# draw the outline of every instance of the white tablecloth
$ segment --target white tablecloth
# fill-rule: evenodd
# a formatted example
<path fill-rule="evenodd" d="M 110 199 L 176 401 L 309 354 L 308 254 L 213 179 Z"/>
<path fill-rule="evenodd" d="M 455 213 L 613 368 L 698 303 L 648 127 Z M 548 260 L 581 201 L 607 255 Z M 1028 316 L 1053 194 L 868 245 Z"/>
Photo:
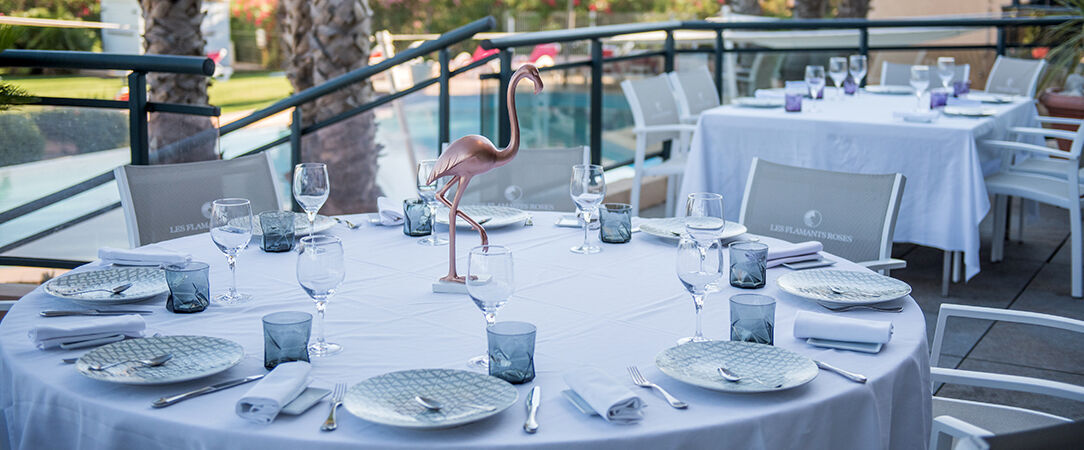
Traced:
<path fill-rule="evenodd" d="M 764 109 L 722 106 L 702 114 L 695 133 L 682 184 L 680 199 L 692 192 L 708 191 L 723 194 L 726 219 L 737 220 L 752 158 L 757 157 L 773 162 L 810 168 L 870 174 L 902 173 L 907 179 L 894 237 L 895 242 L 909 242 L 942 249 L 965 252 L 966 274 L 968 280 L 979 272 L 979 225 L 990 208 L 983 177 L 997 171 L 1000 159 L 996 153 L 979 149 L 978 139 L 1003 139 L 1009 126 L 1035 126 L 1037 113 L 1031 101 L 995 106 L 999 113 L 991 118 L 941 117 L 933 123 L 909 123 L 893 117 L 893 112 L 915 110 L 915 96 L 895 96 L 864 93 L 859 97 L 815 102 L 820 111 L 809 112 L 807 99 L 802 113 L 787 113 L 782 108 Z"/>
<path fill-rule="evenodd" d="M 298 417 L 283 416 L 266 426 L 252 424 L 235 415 L 233 405 L 248 388 L 239 387 L 153 410 L 151 400 L 235 377 L 263 372 L 261 316 L 278 310 L 314 311 L 314 306 L 295 281 L 295 253 L 268 254 L 252 246 L 237 259 L 240 289 L 256 296 L 250 305 L 212 308 L 194 315 L 168 313 L 159 298 L 144 305 L 157 311 L 146 318 L 151 333 L 212 335 L 233 340 L 245 347 L 246 357 L 240 365 L 211 378 L 167 386 L 131 386 L 108 384 L 83 377 L 59 359 L 79 355 L 78 351 L 42 351 L 34 349 L 25 333 L 34 324 L 80 319 L 37 317 L 39 310 L 73 306 L 36 290 L 19 301 L 0 325 L 0 404 L 11 449 L 78 448 L 172 449 L 215 448 L 303 449 L 312 448 L 521 448 L 530 446 L 569 449 L 756 448 L 907 449 L 925 448 L 931 415 L 925 321 L 916 303 L 907 297 L 903 314 L 860 312 L 846 315 L 894 321 L 896 333 L 881 353 L 875 355 L 810 347 L 791 335 L 797 310 L 824 310 L 778 291 L 773 280 L 789 269 L 769 268 L 769 286 L 759 292 L 777 297 L 776 345 L 867 375 L 869 384 L 857 384 L 825 371 L 804 387 L 772 394 L 732 395 L 686 386 L 660 373 L 654 366 L 655 355 L 694 331 L 694 307 L 674 272 L 675 245 L 639 232 L 628 245 L 603 245 L 603 253 L 586 256 L 568 252 L 583 237 L 579 230 L 552 226 L 558 215 L 535 213 L 534 226 L 490 230 L 491 242 L 511 246 L 515 257 L 516 293 L 498 315 L 498 320 L 528 320 L 538 325 L 535 381 L 518 387 L 521 402 L 491 419 L 444 431 L 411 431 L 364 422 L 341 409 L 339 430 L 330 433 L 317 430 L 328 412 L 325 403 Z M 349 264 L 346 282 L 328 304 L 328 339 L 344 345 L 344 353 L 313 361 L 314 384 L 353 383 L 389 371 L 430 367 L 466 369 L 465 360 L 484 352 L 484 319 L 467 295 L 431 294 L 431 283 L 446 272 L 447 247 L 424 247 L 402 234 L 401 227 L 366 227 L 352 232 L 339 225 L 330 231 L 344 239 Z M 561 395 L 563 371 L 583 365 L 594 365 L 640 394 L 649 406 L 640 425 L 620 426 L 580 415 Z M 229 273 L 221 255 L 206 234 L 164 242 L 163 247 L 184 251 L 212 264 L 212 294 L 228 285 Z M 738 289 L 728 288 L 707 298 L 704 319 L 706 337 L 724 340 L 728 335 L 728 299 Z M 632 386 L 624 368 L 637 364 L 645 375 L 691 405 L 688 410 L 673 410 L 654 392 Z M 533 385 L 542 385 L 541 430 L 533 436 L 521 431 L 525 413 L 522 400 Z M 461 255 L 479 240 L 476 233 L 460 232 Z"/>

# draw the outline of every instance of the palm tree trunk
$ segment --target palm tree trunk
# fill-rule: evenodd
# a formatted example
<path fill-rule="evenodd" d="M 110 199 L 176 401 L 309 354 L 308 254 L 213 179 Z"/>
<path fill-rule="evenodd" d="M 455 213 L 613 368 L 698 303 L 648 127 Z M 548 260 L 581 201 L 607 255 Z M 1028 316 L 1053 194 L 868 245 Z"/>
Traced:
<path fill-rule="evenodd" d="M 870 8 L 870 0 L 841 0 L 837 10 L 837 17 L 842 18 L 867 18 Z"/>
<path fill-rule="evenodd" d="M 281 33 L 284 69 L 295 93 L 313 87 L 311 68 L 310 53 L 311 34 L 313 27 L 308 0 L 280 0 L 279 5 L 282 19 L 281 24 Z M 303 125 L 313 124 L 315 105 L 310 103 L 302 106 Z"/>
<path fill-rule="evenodd" d="M 146 54 L 167 54 L 191 56 L 203 56 L 205 43 L 200 28 L 204 14 L 201 10 L 202 0 L 140 0 L 145 22 L 144 38 Z M 151 113 L 148 118 L 151 155 L 151 162 L 164 163 L 208 160 L 218 158 L 216 133 L 212 122 L 208 117 L 159 113 Z M 201 75 L 188 75 L 157 73 L 148 73 L 147 78 L 149 89 L 149 101 L 185 104 L 204 105 L 208 103 L 207 78 Z M 209 136 L 204 138 L 191 139 L 200 136 Z"/>
<path fill-rule="evenodd" d="M 794 18 L 807 19 L 816 19 L 823 18 L 827 12 L 828 0 L 795 0 L 793 10 L 793 14 Z"/>

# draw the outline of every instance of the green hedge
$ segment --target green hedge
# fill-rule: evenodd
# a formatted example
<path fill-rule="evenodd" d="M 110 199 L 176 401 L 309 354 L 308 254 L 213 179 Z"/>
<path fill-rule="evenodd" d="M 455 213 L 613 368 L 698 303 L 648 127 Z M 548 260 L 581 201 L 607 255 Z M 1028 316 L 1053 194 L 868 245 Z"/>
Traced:
<path fill-rule="evenodd" d="M 28 114 L 21 112 L 0 113 L 0 136 L 4 136 L 0 144 L 0 167 L 18 164 L 40 160 L 44 154 L 45 140 L 32 117 Z"/>
<path fill-rule="evenodd" d="M 58 157 L 127 147 L 129 142 L 128 119 L 125 112 L 107 110 L 66 108 L 53 108 L 45 109 L 31 106 L 0 114 L 0 167 Z M 46 143 L 50 145 L 46 153 Z"/>

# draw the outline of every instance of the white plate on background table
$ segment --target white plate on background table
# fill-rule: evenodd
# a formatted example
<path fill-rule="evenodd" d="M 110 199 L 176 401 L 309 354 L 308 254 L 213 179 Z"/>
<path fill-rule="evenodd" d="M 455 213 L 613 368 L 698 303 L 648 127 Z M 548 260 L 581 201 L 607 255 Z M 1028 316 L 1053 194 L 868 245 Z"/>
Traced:
<path fill-rule="evenodd" d="M 914 95 L 915 92 L 913 88 L 908 86 L 890 85 L 873 85 L 864 87 L 866 92 L 877 94 L 892 95 Z"/>
<path fill-rule="evenodd" d="M 234 341 L 206 336 L 185 336 L 181 335 L 130 339 L 106 345 L 89 351 L 76 361 L 76 369 L 84 376 L 101 381 L 137 385 L 156 385 L 176 383 L 202 378 L 222 372 L 238 364 L 244 356 L 244 349 Z M 134 359 L 150 359 L 168 353 L 173 357 L 160 366 L 148 367 L 133 363 L 124 364 L 101 371 L 92 371 L 88 367 L 92 365 L 105 364 Z"/>
<path fill-rule="evenodd" d="M 811 359 L 780 347 L 756 343 L 732 341 L 712 341 L 708 342 L 691 342 L 666 349 L 656 356 L 656 365 L 661 372 L 681 382 L 712 390 L 736 393 L 755 393 L 781 391 L 803 385 L 813 380 L 819 374 L 819 368 Z M 726 381 L 716 370 L 723 366 L 740 377 L 750 377 L 737 382 Z M 756 377 L 761 381 L 753 381 L 751 377 Z"/>
<path fill-rule="evenodd" d="M 52 296 L 91 306 L 95 306 L 134 303 L 146 300 L 169 291 L 162 270 L 156 267 L 117 266 L 94 270 L 71 272 L 50 280 L 44 286 L 45 292 Z M 73 293 L 90 289 L 109 289 L 125 283 L 132 283 L 131 287 L 118 294 L 102 291 Z"/>
<path fill-rule="evenodd" d="M 516 389 L 506 381 L 480 373 L 448 369 L 416 369 L 388 373 L 370 378 L 351 387 L 345 396 L 343 404 L 350 413 L 364 420 L 390 426 L 429 429 L 453 427 L 481 420 L 500 413 L 516 403 L 518 396 Z M 415 401 L 414 396 L 428 397 L 441 403 L 444 407 L 438 411 L 430 411 Z M 482 409 L 467 405 L 493 406 L 494 410 Z"/>
<path fill-rule="evenodd" d="M 943 114 L 951 116 L 980 117 L 993 116 L 997 114 L 997 110 L 991 107 L 977 106 L 954 106 L 950 105 L 943 108 Z"/>
<path fill-rule="evenodd" d="M 530 217 L 528 212 L 515 208 L 503 206 L 479 205 L 463 205 L 458 209 L 463 212 L 475 220 L 480 222 L 483 227 L 487 229 L 497 228 L 522 223 Z M 449 208 L 443 206 L 438 209 L 436 221 L 441 224 L 448 225 Z M 457 229 L 470 229 L 471 225 L 460 217 L 457 217 L 456 222 Z M 484 219 L 485 223 L 481 223 Z"/>
<path fill-rule="evenodd" d="M 666 239 L 677 240 L 681 238 L 685 233 L 685 218 L 673 217 L 672 218 L 654 219 L 642 219 L 640 225 L 640 229 L 643 233 Z M 724 240 L 733 238 L 747 232 L 747 228 L 745 226 L 732 221 L 726 221 L 720 239 Z"/>
<path fill-rule="evenodd" d="M 739 106 L 758 108 L 769 108 L 784 107 L 784 98 L 760 97 L 741 97 L 733 100 L 733 103 Z"/>
<path fill-rule="evenodd" d="M 818 269 L 785 273 L 777 279 L 777 284 L 783 291 L 802 298 L 818 302 L 845 305 L 870 305 L 895 300 L 910 294 L 911 288 L 907 283 L 890 277 L 867 271 L 852 271 L 829 269 Z"/>
<path fill-rule="evenodd" d="M 308 235 L 309 222 L 306 214 L 298 212 L 295 215 L 295 237 L 303 237 Z M 318 214 L 314 222 L 314 233 L 319 233 L 328 230 L 334 226 L 335 222 L 332 218 Z M 260 222 L 258 213 L 253 213 L 253 223 L 252 228 L 253 242 L 256 243 L 262 240 L 262 228 Z"/>
<path fill-rule="evenodd" d="M 1000 104 L 1005 104 L 1027 99 L 1027 97 L 1013 95 L 978 92 L 972 92 L 965 95 L 968 100 L 975 100 L 983 103 Z"/>

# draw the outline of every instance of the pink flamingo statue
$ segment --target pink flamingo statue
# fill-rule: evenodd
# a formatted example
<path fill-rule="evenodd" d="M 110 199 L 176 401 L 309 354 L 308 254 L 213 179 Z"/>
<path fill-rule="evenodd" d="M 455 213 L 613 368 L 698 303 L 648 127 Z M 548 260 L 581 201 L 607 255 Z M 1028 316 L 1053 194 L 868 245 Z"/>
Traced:
<path fill-rule="evenodd" d="M 480 233 L 482 245 L 488 245 L 488 237 L 483 227 L 468 215 L 458 210 L 459 202 L 471 179 L 475 176 L 508 164 L 517 155 L 519 148 L 519 126 L 515 104 L 515 90 L 519 82 L 526 77 L 534 86 L 534 93 L 538 94 L 544 87 L 538 71 L 534 65 L 524 64 L 512 76 L 509 84 L 507 98 L 511 131 L 509 145 L 503 149 L 499 149 L 486 137 L 478 135 L 468 135 L 460 138 L 453 142 L 443 151 L 427 181 L 429 185 L 441 177 L 448 176 L 452 177 L 437 194 L 437 199 L 449 208 L 449 273 L 441 281 L 464 283 L 465 279 L 457 274 L 455 242 L 456 234 L 456 215 L 460 216 Z M 453 185 L 457 186 L 453 201 L 449 202 L 444 195 Z"/>

